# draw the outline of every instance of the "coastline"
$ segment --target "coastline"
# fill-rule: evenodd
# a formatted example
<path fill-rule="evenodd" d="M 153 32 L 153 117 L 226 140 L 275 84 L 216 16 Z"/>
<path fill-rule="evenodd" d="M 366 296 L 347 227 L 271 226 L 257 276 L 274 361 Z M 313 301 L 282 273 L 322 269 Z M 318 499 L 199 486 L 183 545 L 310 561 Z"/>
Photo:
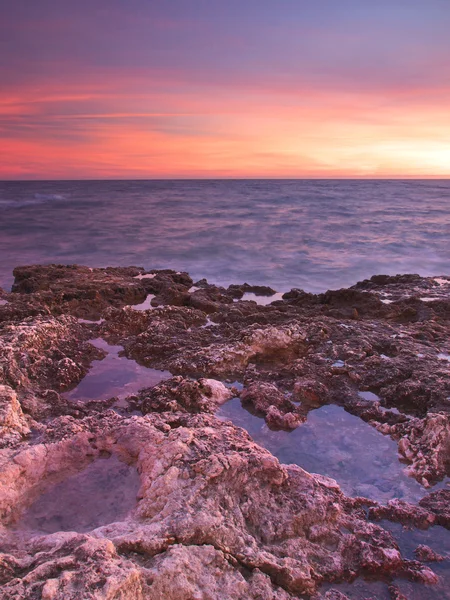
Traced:
<path fill-rule="evenodd" d="M 448 578 L 445 562 L 426 543 L 413 559 L 404 554 L 386 522 L 426 531 L 432 547 L 434 527 L 450 528 L 449 489 L 445 485 L 450 469 L 450 277 L 376 276 L 345 289 L 313 294 L 294 289 L 267 305 L 275 289 L 245 284 L 223 288 L 172 270 L 147 271 L 138 267 L 97 269 L 77 265 L 17 267 L 12 293 L 0 292 L 1 360 L 0 540 L 3 589 L 0 598 L 137 598 L 345 598 L 337 587 L 368 575 L 382 586 L 387 598 L 402 598 L 403 586 L 415 585 L 424 598 L 441 598 Z M 338 406 L 396 444 L 407 474 L 423 488 L 423 498 L 414 504 L 396 496 L 384 502 L 369 496 L 345 496 L 338 482 L 322 473 L 312 474 L 298 465 L 282 463 L 243 429 L 215 415 L 230 398 L 239 398 L 244 409 L 264 420 L 269 432 L 301 430 L 311 412 L 325 406 Z M 113 469 L 108 490 L 112 487 L 111 507 L 126 501 L 121 512 L 105 512 L 104 521 L 72 529 L 31 530 L 24 520 L 42 496 L 71 478 L 81 475 L 103 458 L 120 461 Z M 71 400 L 67 396 L 109 352 L 89 342 L 98 339 L 122 348 L 117 354 L 144 367 L 169 374 L 161 382 L 121 398 Z M 122 483 L 127 489 L 137 472 L 136 501 L 124 497 Z M 46 521 L 42 509 L 32 517 L 35 528 Z"/>

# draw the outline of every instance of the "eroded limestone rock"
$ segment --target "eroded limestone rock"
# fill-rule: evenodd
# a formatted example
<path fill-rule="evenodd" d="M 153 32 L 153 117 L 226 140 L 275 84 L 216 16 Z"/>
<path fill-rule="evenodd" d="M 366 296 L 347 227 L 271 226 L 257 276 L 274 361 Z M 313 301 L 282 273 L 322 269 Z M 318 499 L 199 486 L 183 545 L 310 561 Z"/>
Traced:
<path fill-rule="evenodd" d="M 218 407 L 231 397 L 231 392 L 222 382 L 212 379 L 202 378 L 197 381 L 187 379 L 177 376 L 163 382 L 151 388 L 142 390 L 133 402 L 133 405 L 145 414 L 152 412 L 167 412 L 212 413 L 216 411 Z"/>
<path fill-rule="evenodd" d="M 108 597 L 109 589 L 122 585 L 126 599 L 133 593 L 151 594 L 153 585 L 157 597 L 189 597 L 181 593 L 209 594 L 218 599 L 222 588 L 231 597 L 252 593 L 252 585 L 238 574 L 242 567 L 257 576 L 254 585 L 281 594 L 312 594 L 321 581 L 345 579 L 362 569 L 381 576 L 397 573 L 429 581 L 433 573 L 426 567 L 403 560 L 391 535 L 376 525 L 369 523 L 350 507 L 336 483 L 324 477 L 312 476 L 296 466 L 283 466 L 268 452 L 260 448 L 240 429 L 210 417 L 168 413 L 123 419 L 109 412 L 107 421 L 93 433 L 89 419 L 80 423 L 81 431 L 60 440 L 4 455 L 1 466 L 0 513 L 4 527 L 1 536 L 2 545 L 8 550 L 3 556 L 3 595 L 15 593 L 31 599 L 38 589 L 50 597 L 70 599 L 75 582 L 79 593 L 94 598 Z M 9 530 L 27 506 L 46 488 L 75 470 L 80 470 L 102 452 L 115 452 L 123 460 L 136 464 L 141 481 L 136 508 L 124 521 L 100 527 L 84 537 L 58 534 L 28 538 L 22 533 L 20 559 L 15 557 L 16 541 Z M 93 574 L 99 571 L 110 573 L 100 584 Z M 97 583 L 97 595 L 89 596 L 93 578 Z"/>
<path fill-rule="evenodd" d="M 0 309 L 0 521 L 0 598 L 97 599 L 273 599 L 346 597 L 336 590 L 321 593 L 320 584 L 350 582 L 361 576 L 390 582 L 398 577 L 435 586 L 438 577 L 426 563 L 432 556 L 426 548 L 418 549 L 417 560 L 404 559 L 392 534 L 370 519 L 388 519 L 424 529 L 437 524 L 449 528 L 448 489 L 430 493 L 416 506 L 396 499 L 383 506 L 369 499 L 345 497 L 336 482 L 293 465 L 282 465 L 267 451 L 255 444 L 245 431 L 210 415 L 230 394 L 229 384 L 239 380 L 243 391 L 233 390 L 250 409 L 264 416 L 271 428 L 294 429 L 306 419 L 309 411 L 325 404 L 337 404 L 396 440 L 412 475 L 427 486 L 449 475 L 450 322 L 450 282 L 421 276 L 375 277 L 352 288 L 315 295 L 293 290 L 269 306 L 239 300 L 245 291 L 274 292 L 245 285 L 220 288 L 202 280 L 194 286 L 186 273 L 128 268 L 91 269 L 87 267 L 51 265 L 18 268 L 14 289 Z M 125 516 L 84 533 L 58 531 L 51 534 L 26 529 L 23 517 L 37 499 L 109 455 L 139 471 L 140 485 L 135 504 Z M 63 392 L 78 383 L 101 353 L 88 340 L 99 336 L 124 347 L 127 357 L 147 366 L 172 372 L 178 376 L 128 398 L 128 411 L 119 415 L 113 399 L 82 405 L 65 400 Z M 153 308 L 140 312 L 129 306 L 143 301 L 151 293 Z M 393 583 L 390 595 L 401 598 L 401 591 Z M 75 317 L 100 319 L 98 323 L 79 322 Z"/>
<path fill-rule="evenodd" d="M 21 441 L 24 436 L 30 433 L 30 428 L 24 416 L 16 394 L 11 387 L 4 385 L 0 385 L 0 447 L 16 444 Z"/>

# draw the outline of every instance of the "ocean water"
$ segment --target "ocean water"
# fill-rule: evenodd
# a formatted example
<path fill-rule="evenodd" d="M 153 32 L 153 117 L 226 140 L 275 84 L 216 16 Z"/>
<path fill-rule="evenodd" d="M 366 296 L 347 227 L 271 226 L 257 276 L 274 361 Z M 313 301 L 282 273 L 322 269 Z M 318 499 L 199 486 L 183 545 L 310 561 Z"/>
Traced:
<path fill-rule="evenodd" d="M 186 270 L 196 279 L 204 278 L 222 285 L 245 282 L 270 285 L 280 292 L 296 287 L 315 292 L 348 286 L 375 274 L 418 273 L 422 275 L 450 275 L 450 180 L 363 180 L 154 180 L 147 181 L 0 182 L 0 286 L 7 288 L 12 284 L 12 269 L 18 265 L 38 263 L 77 263 L 92 266 L 125 265 Z"/>

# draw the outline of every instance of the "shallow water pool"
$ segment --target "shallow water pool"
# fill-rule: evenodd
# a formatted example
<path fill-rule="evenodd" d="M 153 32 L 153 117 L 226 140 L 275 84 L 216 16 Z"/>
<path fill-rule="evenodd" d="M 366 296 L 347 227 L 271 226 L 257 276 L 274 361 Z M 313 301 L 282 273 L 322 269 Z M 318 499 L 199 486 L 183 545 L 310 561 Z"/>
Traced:
<path fill-rule="evenodd" d="M 89 372 L 74 389 L 66 393 L 65 397 L 70 400 L 88 401 L 93 400 L 105 400 L 115 396 L 121 399 L 135 393 L 142 388 L 151 387 L 163 380 L 172 377 L 168 371 L 162 371 L 145 367 L 126 357 L 118 355 L 124 348 L 119 345 L 111 345 L 101 338 L 89 341 L 93 345 L 109 353 L 104 359 L 94 361 Z"/>
<path fill-rule="evenodd" d="M 399 498 L 416 503 L 428 490 L 406 475 L 403 465 L 398 460 L 397 444 L 360 419 L 346 412 L 343 408 L 333 405 L 328 405 L 309 412 L 307 421 L 292 432 L 270 430 L 263 419 L 253 415 L 243 408 L 238 398 L 234 398 L 221 407 L 217 413 L 218 418 L 230 420 L 235 424 L 246 429 L 256 442 L 265 447 L 283 463 L 288 464 L 292 463 L 297 464 L 309 472 L 322 474 L 332 478 L 338 482 L 345 494 L 352 496 L 363 496 L 384 503 L 393 498 Z"/>
<path fill-rule="evenodd" d="M 135 468 L 120 461 L 116 455 L 106 458 L 99 458 L 82 471 L 54 485 L 37 498 L 15 526 L 16 530 L 48 534 L 60 531 L 69 531 L 86 532 L 109 523 L 124 519 L 136 504 L 136 497 L 139 487 L 139 477 Z"/>

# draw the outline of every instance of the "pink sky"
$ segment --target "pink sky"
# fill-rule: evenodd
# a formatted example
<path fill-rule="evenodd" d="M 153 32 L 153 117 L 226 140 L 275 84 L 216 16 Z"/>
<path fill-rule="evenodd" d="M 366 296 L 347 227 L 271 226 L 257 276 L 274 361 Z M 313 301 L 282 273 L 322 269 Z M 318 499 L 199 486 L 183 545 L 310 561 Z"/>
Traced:
<path fill-rule="evenodd" d="M 6 2 L 0 27 L 5 49 L 0 60 L 3 76 L 0 94 L 0 179 L 42 178 L 307 177 L 450 177 L 450 3 L 437 0 L 422 2 L 382 1 L 378 3 L 350 0 L 339 3 L 321 0 L 312 8 L 308 3 L 281 1 L 275 13 L 271 2 L 248 2 L 244 10 L 236 1 L 228 4 L 166 2 L 157 7 L 143 0 L 135 0 L 127 4 L 114 0 L 95 10 L 85 1 L 77 3 L 42 1 L 38 10 L 20 10 L 21 2 Z"/>

